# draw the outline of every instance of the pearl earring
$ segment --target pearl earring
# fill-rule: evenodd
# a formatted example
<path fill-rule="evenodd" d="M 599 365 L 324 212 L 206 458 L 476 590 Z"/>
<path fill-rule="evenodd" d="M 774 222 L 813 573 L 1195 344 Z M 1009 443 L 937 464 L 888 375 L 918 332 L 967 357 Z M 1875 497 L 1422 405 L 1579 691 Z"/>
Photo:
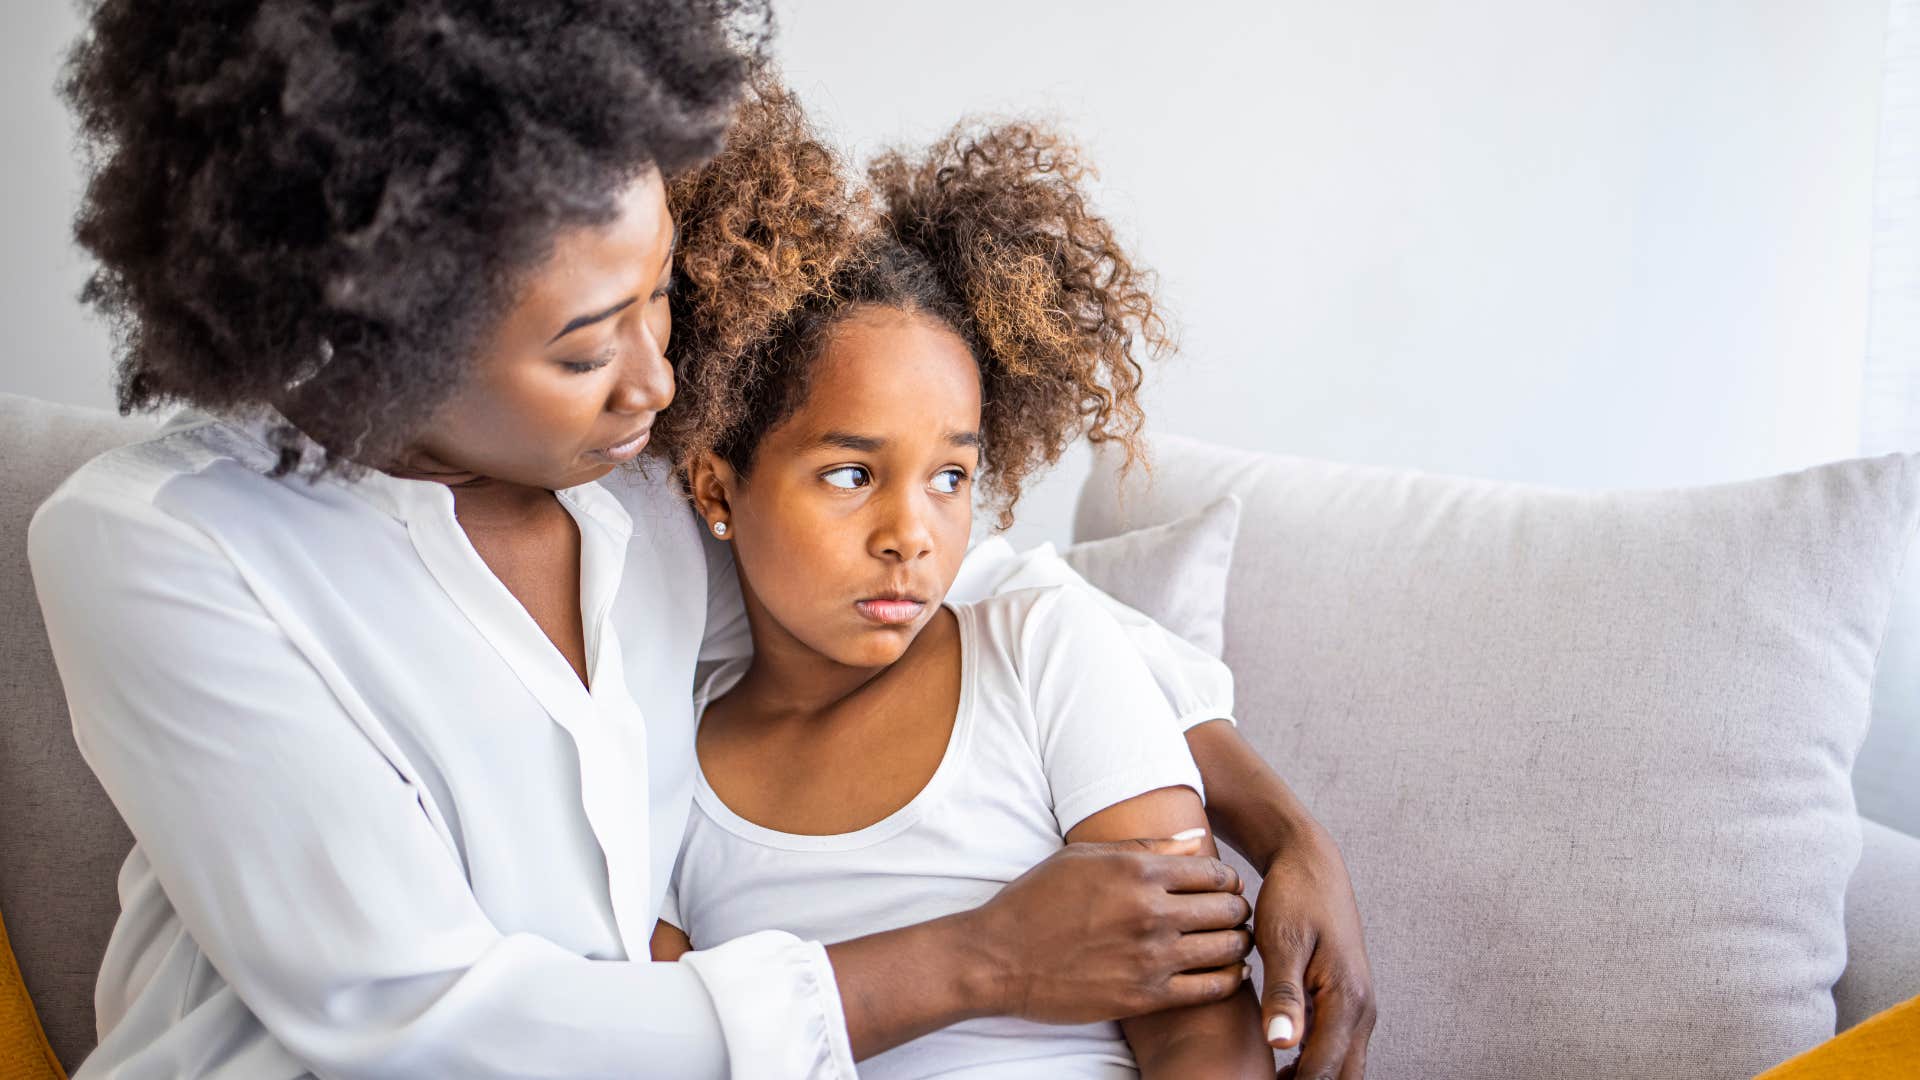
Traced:
<path fill-rule="evenodd" d="M 712 523 L 711 529 L 715 537 L 724 539 L 728 531 L 728 525 L 723 521 L 717 521 Z"/>

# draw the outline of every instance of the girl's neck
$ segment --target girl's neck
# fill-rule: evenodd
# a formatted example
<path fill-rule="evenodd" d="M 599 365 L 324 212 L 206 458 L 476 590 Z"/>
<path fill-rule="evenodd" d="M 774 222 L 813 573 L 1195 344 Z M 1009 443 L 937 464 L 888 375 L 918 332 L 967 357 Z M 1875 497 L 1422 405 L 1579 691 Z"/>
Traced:
<path fill-rule="evenodd" d="M 748 613 L 754 641 L 754 654 L 749 669 L 728 695 L 753 713 L 767 718 L 816 719 L 831 715 L 857 695 L 891 673 L 910 670 L 928 649 L 935 648 L 955 630 L 952 614 L 941 607 L 903 653 L 891 663 L 875 667 L 857 667 L 839 663 L 809 647 L 779 626 L 750 600 Z"/>

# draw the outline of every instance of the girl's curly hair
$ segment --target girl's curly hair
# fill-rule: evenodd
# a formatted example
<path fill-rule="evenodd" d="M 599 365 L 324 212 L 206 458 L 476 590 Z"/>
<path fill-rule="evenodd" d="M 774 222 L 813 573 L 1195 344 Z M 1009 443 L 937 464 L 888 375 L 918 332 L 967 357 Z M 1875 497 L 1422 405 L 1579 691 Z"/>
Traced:
<path fill-rule="evenodd" d="M 981 491 L 1005 528 L 1026 480 L 1058 459 L 1076 436 L 1121 443 L 1131 464 L 1141 453 L 1141 357 L 1156 358 L 1171 351 L 1169 330 L 1153 295 L 1151 273 L 1132 263 L 1108 222 L 1090 209 L 1082 185 L 1092 174 L 1073 144 L 1031 123 L 960 124 L 923 154 L 885 153 L 870 166 L 865 187 L 853 184 L 837 155 L 812 131 L 792 95 L 763 74 L 738 114 L 718 158 L 672 183 L 668 197 L 680 229 L 673 349 L 681 393 L 656 426 L 656 445 L 683 467 L 712 452 L 746 475 L 760 440 L 804 401 L 808 368 L 833 326 L 863 304 L 892 307 L 937 317 L 964 340 L 978 362 L 983 392 Z"/>
<path fill-rule="evenodd" d="M 324 467 L 391 458 L 462 383 L 474 351 L 524 272 L 543 258 L 558 230 L 612 219 L 617 192 L 651 166 L 671 176 L 718 151 L 735 100 L 763 52 L 769 21 L 763 0 L 199 0 L 96 0 L 61 85 L 76 114 L 92 175 L 74 232 L 99 263 L 83 295 L 116 329 L 121 411 L 178 401 L 221 412 L 276 407 L 328 451 Z M 277 432 L 283 473 L 297 462 L 294 431 Z"/>

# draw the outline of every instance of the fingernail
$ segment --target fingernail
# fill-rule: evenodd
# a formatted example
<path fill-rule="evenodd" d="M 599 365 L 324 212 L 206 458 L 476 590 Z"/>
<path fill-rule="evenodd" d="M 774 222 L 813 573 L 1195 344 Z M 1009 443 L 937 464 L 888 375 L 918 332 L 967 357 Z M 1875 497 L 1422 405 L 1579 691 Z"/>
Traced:
<path fill-rule="evenodd" d="M 1293 1035 L 1293 1023 L 1290 1017 L 1283 1015 L 1277 1015 L 1269 1023 L 1267 1029 L 1267 1041 L 1272 1044 L 1290 1041 Z"/>
<path fill-rule="evenodd" d="M 1205 837 L 1207 829 L 1197 827 L 1191 829 L 1185 830 L 1174 835 L 1170 839 L 1174 841 L 1186 841 Z"/>
<path fill-rule="evenodd" d="M 1249 964 L 1243 963 L 1241 967 L 1241 982 L 1249 981 L 1251 976 L 1251 969 Z"/>

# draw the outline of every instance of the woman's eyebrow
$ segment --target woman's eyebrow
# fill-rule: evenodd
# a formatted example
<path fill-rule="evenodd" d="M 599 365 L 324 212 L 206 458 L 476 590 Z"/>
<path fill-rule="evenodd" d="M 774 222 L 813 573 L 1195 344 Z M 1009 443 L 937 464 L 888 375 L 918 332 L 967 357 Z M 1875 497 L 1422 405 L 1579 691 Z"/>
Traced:
<path fill-rule="evenodd" d="M 606 310 L 593 314 L 579 316 L 574 318 L 549 340 L 548 345 L 576 330 L 604 320 L 620 312 L 636 302 L 637 297 L 628 297 Z"/>
<path fill-rule="evenodd" d="M 951 431 L 946 434 L 946 438 L 949 443 L 956 446 L 971 447 L 977 449 L 982 446 L 982 440 L 978 431 Z"/>

